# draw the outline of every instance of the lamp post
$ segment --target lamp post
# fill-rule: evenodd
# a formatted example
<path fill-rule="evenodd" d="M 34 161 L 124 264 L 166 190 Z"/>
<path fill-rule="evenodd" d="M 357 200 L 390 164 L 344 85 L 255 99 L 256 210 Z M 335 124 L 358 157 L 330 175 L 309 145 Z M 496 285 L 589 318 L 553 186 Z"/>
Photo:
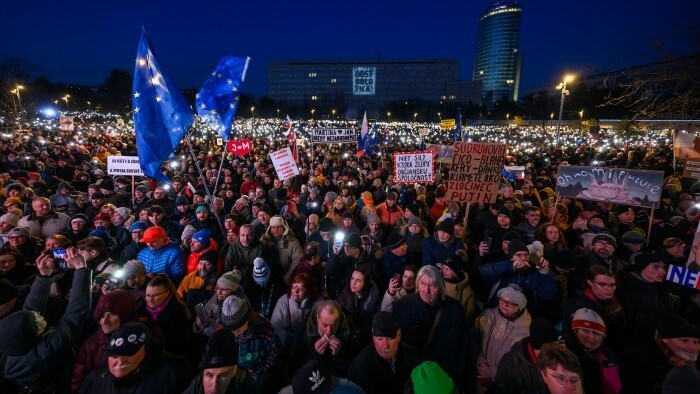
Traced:
<path fill-rule="evenodd" d="M 583 136 L 583 117 L 584 111 L 583 109 L 579 112 L 580 118 L 580 129 L 581 139 Z"/>
<path fill-rule="evenodd" d="M 561 90 L 561 96 L 559 114 L 556 132 L 555 146 L 559 147 L 560 135 L 560 129 L 562 120 L 564 104 L 565 96 L 571 93 L 567 89 L 567 84 L 571 82 L 575 78 L 571 75 L 566 75 L 561 83 L 557 86 L 557 90 Z"/>
<path fill-rule="evenodd" d="M 337 110 L 333 109 L 332 110 L 333 119 L 335 119 L 335 115 L 336 111 Z"/>
<path fill-rule="evenodd" d="M 254 120 L 254 115 L 255 107 L 253 106 L 251 106 L 251 115 Z"/>
<path fill-rule="evenodd" d="M 416 113 L 418 112 L 414 113 L 413 118 L 414 116 L 414 122 L 415 124 L 416 120 L 418 113 Z"/>
<path fill-rule="evenodd" d="M 65 112 L 69 112 L 69 102 L 68 98 L 71 96 L 67 94 L 68 95 L 66 95 L 62 98 L 65 102 L 66 103 L 67 111 Z"/>
<path fill-rule="evenodd" d="M 311 109 L 311 118 L 312 120 L 314 115 L 315 109 Z"/>
<path fill-rule="evenodd" d="M 390 120 L 391 112 L 387 112 L 387 123 L 390 123 Z"/>
<path fill-rule="evenodd" d="M 19 123 L 19 127 L 21 130 L 22 126 L 22 113 L 24 112 L 22 108 L 21 97 L 20 91 L 25 88 L 21 85 L 16 85 L 15 89 L 11 90 L 10 92 L 17 95 L 17 102 L 15 106 L 15 110 L 17 119 Z"/>

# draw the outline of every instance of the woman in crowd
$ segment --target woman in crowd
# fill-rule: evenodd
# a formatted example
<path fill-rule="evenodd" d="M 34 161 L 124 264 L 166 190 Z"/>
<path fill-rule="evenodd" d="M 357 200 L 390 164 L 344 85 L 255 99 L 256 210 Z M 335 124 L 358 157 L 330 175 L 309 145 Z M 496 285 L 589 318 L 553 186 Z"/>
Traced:
<path fill-rule="evenodd" d="M 371 342 L 372 319 L 375 313 L 379 310 L 380 304 L 378 289 L 372 280 L 369 272 L 357 269 L 353 271 L 349 281 L 345 288 L 338 296 L 338 302 L 346 313 L 347 316 L 352 318 L 359 329 L 360 335 L 360 343 L 364 345 Z"/>
<path fill-rule="evenodd" d="M 389 285 L 387 290 L 384 294 L 381 304 L 381 310 L 384 311 L 392 312 L 395 304 L 398 300 L 416 291 L 416 278 L 419 268 L 416 264 L 407 264 L 401 272 L 389 280 Z"/>

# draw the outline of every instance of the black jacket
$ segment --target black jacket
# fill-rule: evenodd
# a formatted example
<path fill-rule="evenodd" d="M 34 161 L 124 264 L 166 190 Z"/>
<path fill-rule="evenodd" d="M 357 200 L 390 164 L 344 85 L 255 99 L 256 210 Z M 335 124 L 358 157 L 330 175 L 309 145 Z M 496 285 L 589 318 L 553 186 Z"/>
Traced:
<path fill-rule="evenodd" d="M 398 394 L 403 393 L 406 382 L 411 379 L 411 372 L 421 361 L 418 350 L 411 346 L 402 342 L 399 345 L 393 370 L 391 365 L 377 354 L 373 344 L 366 346 L 351 363 L 348 372 L 348 379 L 357 384 L 368 393 L 375 393 Z"/>
<path fill-rule="evenodd" d="M 547 387 L 543 380 L 540 368 L 533 363 L 529 353 L 530 341 L 529 337 L 522 339 L 513 345 L 510 351 L 503 356 L 498 364 L 497 371 L 495 378 L 495 394 L 534 393 L 548 393 Z"/>

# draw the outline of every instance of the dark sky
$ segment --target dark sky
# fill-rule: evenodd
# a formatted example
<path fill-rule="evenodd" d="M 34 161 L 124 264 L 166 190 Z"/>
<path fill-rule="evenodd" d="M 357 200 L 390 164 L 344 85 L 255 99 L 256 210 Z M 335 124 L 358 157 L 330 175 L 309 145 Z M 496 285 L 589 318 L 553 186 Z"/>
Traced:
<path fill-rule="evenodd" d="M 478 18 L 493 1 L 485 0 L 379 1 L 277 0 L 240 1 L 128 0 L 113 2 L 89 0 L 50 1 L 3 1 L 3 20 L 0 24 L 0 58 L 20 57 L 36 65 L 50 81 L 94 85 L 102 84 L 110 69 L 122 67 L 132 71 L 142 24 L 146 29 L 161 63 L 180 88 L 199 88 L 223 55 L 253 58 L 244 89 L 259 96 L 267 91 L 266 66 L 269 60 L 314 59 L 377 59 L 456 58 L 460 61 L 460 78 L 470 80 L 475 52 Z M 565 72 L 588 69 L 609 70 L 646 62 L 657 56 L 651 43 L 660 42 L 674 54 L 689 52 L 692 48 L 691 31 L 700 19 L 700 0 L 587 0 L 531 0 L 518 2 L 524 7 L 520 44 L 523 60 L 521 92 L 556 83 Z"/>

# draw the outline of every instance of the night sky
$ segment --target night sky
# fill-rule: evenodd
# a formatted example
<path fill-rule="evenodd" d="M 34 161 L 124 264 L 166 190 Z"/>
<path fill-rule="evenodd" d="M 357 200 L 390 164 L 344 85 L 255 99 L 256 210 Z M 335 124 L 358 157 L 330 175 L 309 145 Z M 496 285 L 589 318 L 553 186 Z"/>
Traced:
<path fill-rule="evenodd" d="M 486 0 L 378 1 L 239 1 L 127 0 L 112 2 L 90 0 L 46 1 L 3 1 L 3 20 L 0 24 L 0 62 L 8 57 L 20 57 L 38 66 L 42 75 L 53 81 L 98 86 L 112 68 L 123 67 L 132 71 L 142 24 L 146 28 L 160 62 L 180 88 L 199 88 L 223 55 L 250 56 L 252 61 L 243 90 L 260 96 L 267 92 L 266 67 L 269 60 L 326 59 L 378 59 L 458 58 L 460 65 L 460 79 L 471 80 L 476 41 L 478 17 L 494 2 Z M 661 43 L 673 54 L 689 53 L 693 49 L 692 37 L 700 18 L 700 1 L 694 0 L 598 0 L 578 1 L 533 0 L 519 2 L 523 7 L 520 48 L 523 55 L 521 92 L 557 83 L 566 71 L 612 70 L 653 60 L 658 55 L 652 43 Z"/>

